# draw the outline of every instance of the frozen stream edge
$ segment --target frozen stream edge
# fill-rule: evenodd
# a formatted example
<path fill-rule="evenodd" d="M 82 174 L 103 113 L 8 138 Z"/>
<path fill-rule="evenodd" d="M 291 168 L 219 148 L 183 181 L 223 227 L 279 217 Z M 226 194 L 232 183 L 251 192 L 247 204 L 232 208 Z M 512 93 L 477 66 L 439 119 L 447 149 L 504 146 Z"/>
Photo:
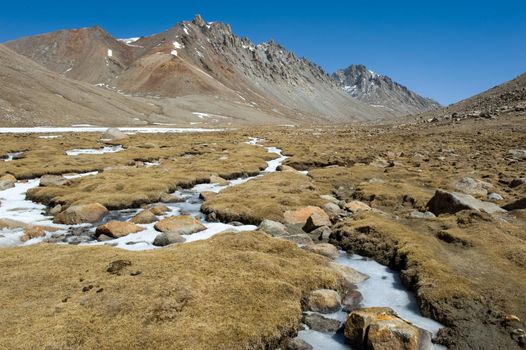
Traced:
<path fill-rule="evenodd" d="M 403 318 L 422 328 L 435 334 L 443 326 L 439 323 L 424 317 L 420 314 L 414 295 L 403 287 L 398 273 L 372 260 L 356 255 L 349 257 L 343 250 L 335 263 L 350 267 L 369 276 L 368 280 L 358 284 L 358 290 L 363 296 L 362 306 L 389 306 Z M 186 242 L 207 239 L 219 233 L 227 231 L 239 232 L 256 230 L 257 226 L 249 225 L 236 226 L 215 222 L 207 222 L 205 216 L 200 210 L 202 201 L 199 197 L 200 193 L 206 191 L 219 192 L 228 187 L 238 185 L 275 171 L 287 158 L 278 147 L 266 147 L 267 151 L 279 155 L 274 159 L 267 162 L 267 166 L 259 175 L 231 180 L 228 185 L 221 186 L 213 183 L 199 184 L 190 189 L 177 191 L 174 194 L 186 200 L 179 203 L 162 203 L 172 210 L 161 218 L 183 213 L 192 215 L 200 219 L 207 229 L 191 235 L 185 236 Z M 57 227 L 65 232 L 69 227 L 90 227 L 90 225 L 78 225 L 70 226 L 53 224 L 51 216 L 44 216 L 45 206 L 25 199 L 25 194 L 28 189 L 39 186 L 40 179 L 33 179 L 26 182 L 17 182 L 14 188 L 0 191 L 0 218 L 8 218 L 34 224 Z M 159 248 L 151 244 L 159 232 L 155 231 L 154 224 L 140 225 L 146 230 L 106 242 L 92 241 L 81 243 L 81 245 L 109 245 L 128 250 L 138 251 Z M 341 333 L 325 333 L 307 329 L 299 332 L 297 336 L 312 345 L 315 350 L 337 350 L 350 349 Z M 19 241 L 24 231 L 18 228 L 17 230 L 0 230 L 0 247 L 19 245 L 25 246 L 41 242 L 49 236 L 33 239 L 23 243 Z M 127 220 L 143 209 L 113 210 L 105 221 L 113 219 Z M 336 319 L 344 323 L 347 315 L 344 311 L 323 316 Z M 246 144 L 258 146 L 259 139 L 251 138 Z M 97 172 L 66 176 L 72 178 L 97 174 Z M 434 349 L 445 349 L 441 346 L 434 345 Z M 96 230 L 94 225 L 91 230 Z"/>

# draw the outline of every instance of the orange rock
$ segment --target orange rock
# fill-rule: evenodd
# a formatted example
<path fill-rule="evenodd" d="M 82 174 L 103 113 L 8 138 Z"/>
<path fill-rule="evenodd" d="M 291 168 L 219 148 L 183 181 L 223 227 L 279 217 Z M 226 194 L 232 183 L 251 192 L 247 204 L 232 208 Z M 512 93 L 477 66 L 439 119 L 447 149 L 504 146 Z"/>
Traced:
<path fill-rule="evenodd" d="M 200 223 L 198 219 L 189 215 L 182 215 L 180 216 L 175 216 L 169 217 L 160 221 L 155 224 L 154 228 L 158 231 L 168 233 L 176 233 L 182 235 L 187 235 L 201 231 L 206 229 L 206 227 Z"/>
<path fill-rule="evenodd" d="M 354 200 L 350 202 L 345 205 L 345 208 L 353 213 L 355 213 L 363 211 L 369 211 L 373 209 L 368 205 L 362 202 Z"/>
<path fill-rule="evenodd" d="M 217 194 L 217 193 L 210 191 L 204 191 L 200 193 L 200 198 L 205 201 L 210 199 L 216 196 Z"/>
<path fill-rule="evenodd" d="M 139 232 L 145 229 L 131 222 L 109 221 L 109 222 L 96 228 L 96 236 L 104 235 L 115 238 L 123 237 L 129 234 Z"/>
<path fill-rule="evenodd" d="M 70 225 L 84 223 L 95 223 L 99 221 L 107 215 L 108 211 L 105 207 L 98 203 L 92 203 L 90 204 L 72 205 L 64 211 L 60 213 L 55 216 L 54 222 L 62 224 L 66 224 Z"/>
<path fill-rule="evenodd" d="M 284 214 L 285 223 L 290 224 L 296 224 L 305 225 L 309 217 L 313 216 L 313 218 L 318 224 L 325 223 L 317 227 L 328 225 L 326 226 L 330 226 L 331 224 L 329 216 L 326 214 L 324 210 L 319 207 L 313 206 L 306 207 L 291 211 L 286 211 Z"/>

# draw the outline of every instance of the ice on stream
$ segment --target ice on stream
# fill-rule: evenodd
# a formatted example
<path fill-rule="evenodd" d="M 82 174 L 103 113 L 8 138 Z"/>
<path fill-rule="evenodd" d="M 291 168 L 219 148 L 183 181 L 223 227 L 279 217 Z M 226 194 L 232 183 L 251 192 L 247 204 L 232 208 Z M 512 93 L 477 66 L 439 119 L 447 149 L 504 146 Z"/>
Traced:
<path fill-rule="evenodd" d="M 104 146 L 103 148 L 97 149 L 78 149 L 66 150 L 66 154 L 70 156 L 85 155 L 95 155 L 109 153 L 114 153 L 119 152 L 124 150 L 123 146 L 121 145 L 118 145 L 114 146 Z"/>
<path fill-rule="evenodd" d="M 12 161 L 18 159 L 23 156 L 24 152 L 22 151 L 18 151 L 20 152 L 9 152 L 3 157 L 4 161 Z"/>

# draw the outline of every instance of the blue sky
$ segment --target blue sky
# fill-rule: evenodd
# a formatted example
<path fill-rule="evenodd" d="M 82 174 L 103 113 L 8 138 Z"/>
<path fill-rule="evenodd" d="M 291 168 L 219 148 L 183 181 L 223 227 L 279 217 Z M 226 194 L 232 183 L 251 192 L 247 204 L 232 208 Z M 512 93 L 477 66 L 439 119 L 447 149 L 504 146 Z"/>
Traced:
<path fill-rule="evenodd" d="M 157 33 L 170 27 L 181 20 L 190 20 L 195 13 L 201 13 L 207 21 L 222 21 L 231 24 L 236 34 L 248 37 L 258 43 L 272 38 L 294 52 L 317 63 L 330 73 L 353 63 L 362 63 L 378 73 L 388 75 L 422 95 L 432 97 L 445 105 L 470 96 L 513 78 L 526 70 L 526 0 L 476 1 L 424 1 L 287 1 L 283 0 L 251 1 L 175 1 L 117 1 L 99 0 L 81 1 L 12 1 L 4 0 L 0 12 L 0 43 L 20 37 L 67 28 L 75 28 L 98 24 L 117 37 L 131 37 Z"/>

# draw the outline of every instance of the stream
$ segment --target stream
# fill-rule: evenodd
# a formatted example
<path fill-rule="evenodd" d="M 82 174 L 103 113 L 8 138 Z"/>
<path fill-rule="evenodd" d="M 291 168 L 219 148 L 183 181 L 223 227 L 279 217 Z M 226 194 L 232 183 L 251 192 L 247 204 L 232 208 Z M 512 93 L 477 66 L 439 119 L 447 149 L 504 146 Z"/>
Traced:
<path fill-rule="evenodd" d="M 141 232 L 104 242 L 100 242 L 91 238 L 97 225 L 84 224 L 71 226 L 53 224 L 51 216 L 45 215 L 45 206 L 25 199 L 26 192 L 31 188 L 39 186 L 40 178 L 23 182 L 17 182 L 14 188 L 0 191 L 0 219 L 11 219 L 21 221 L 25 223 L 56 227 L 58 232 L 49 233 L 44 237 L 32 239 L 21 243 L 20 238 L 23 234 L 23 229 L 0 229 L 0 247 L 17 246 L 24 246 L 38 243 L 58 235 L 65 235 L 73 229 L 87 232 L 83 236 L 73 235 L 72 240 L 65 243 L 85 245 L 109 245 L 124 249 L 137 251 L 151 249 L 160 249 L 152 244 L 158 233 L 154 228 L 154 224 L 138 225 L 145 229 Z M 402 286 L 398 273 L 374 261 L 357 255 L 350 256 L 341 251 L 336 263 L 350 267 L 370 277 L 358 285 L 358 290 L 363 296 L 362 306 L 386 306 L 392 308 L 403 318 L 435 334 L 442 325 L 420 314 L 414 295 Z M 202 200 L 199 193 L 206 191 L 219 192 L 228 187 L 238 185 L 275 171 L 287 158 L 278 147 L 266 147 L 267 151 L 279 157 L 267 162 L 267 167 L 258 175 L 230 180 L 227 186 L 210 183 L 199 184 L 189 189 L 177 191 L 173 194 L 185 200 L 183 202 L 173 203 L 162 203 L 171 210 L 159 219 L 170 216 L 188 214 L 198 218 L 207 229 L 185 237 L 187 242 L 206 239 L 225 231 L 241 232 L 254 230 L 258 227 L 251 225 L 235 225 L 206 221 L 206 216 L 201 211 Z M 346 343 L 342 333 L 327 333 L 311 330 L 307 328 L 299 332 L 298 337 L 312 345 L 314 349 L 334 350 L 351 349 Z M 112 210 L 104 220 L 128 220 L 143 209 Z M 347 315 L 343 310 L 323 316 L 345 322 Z M 259 147 L 260 139 L 252 138 L 246 143 Z M 70 178 L 94 175 L 96 172 L 66 176 Z M 444 347 L 434 345 L 437 350 Z"/>

